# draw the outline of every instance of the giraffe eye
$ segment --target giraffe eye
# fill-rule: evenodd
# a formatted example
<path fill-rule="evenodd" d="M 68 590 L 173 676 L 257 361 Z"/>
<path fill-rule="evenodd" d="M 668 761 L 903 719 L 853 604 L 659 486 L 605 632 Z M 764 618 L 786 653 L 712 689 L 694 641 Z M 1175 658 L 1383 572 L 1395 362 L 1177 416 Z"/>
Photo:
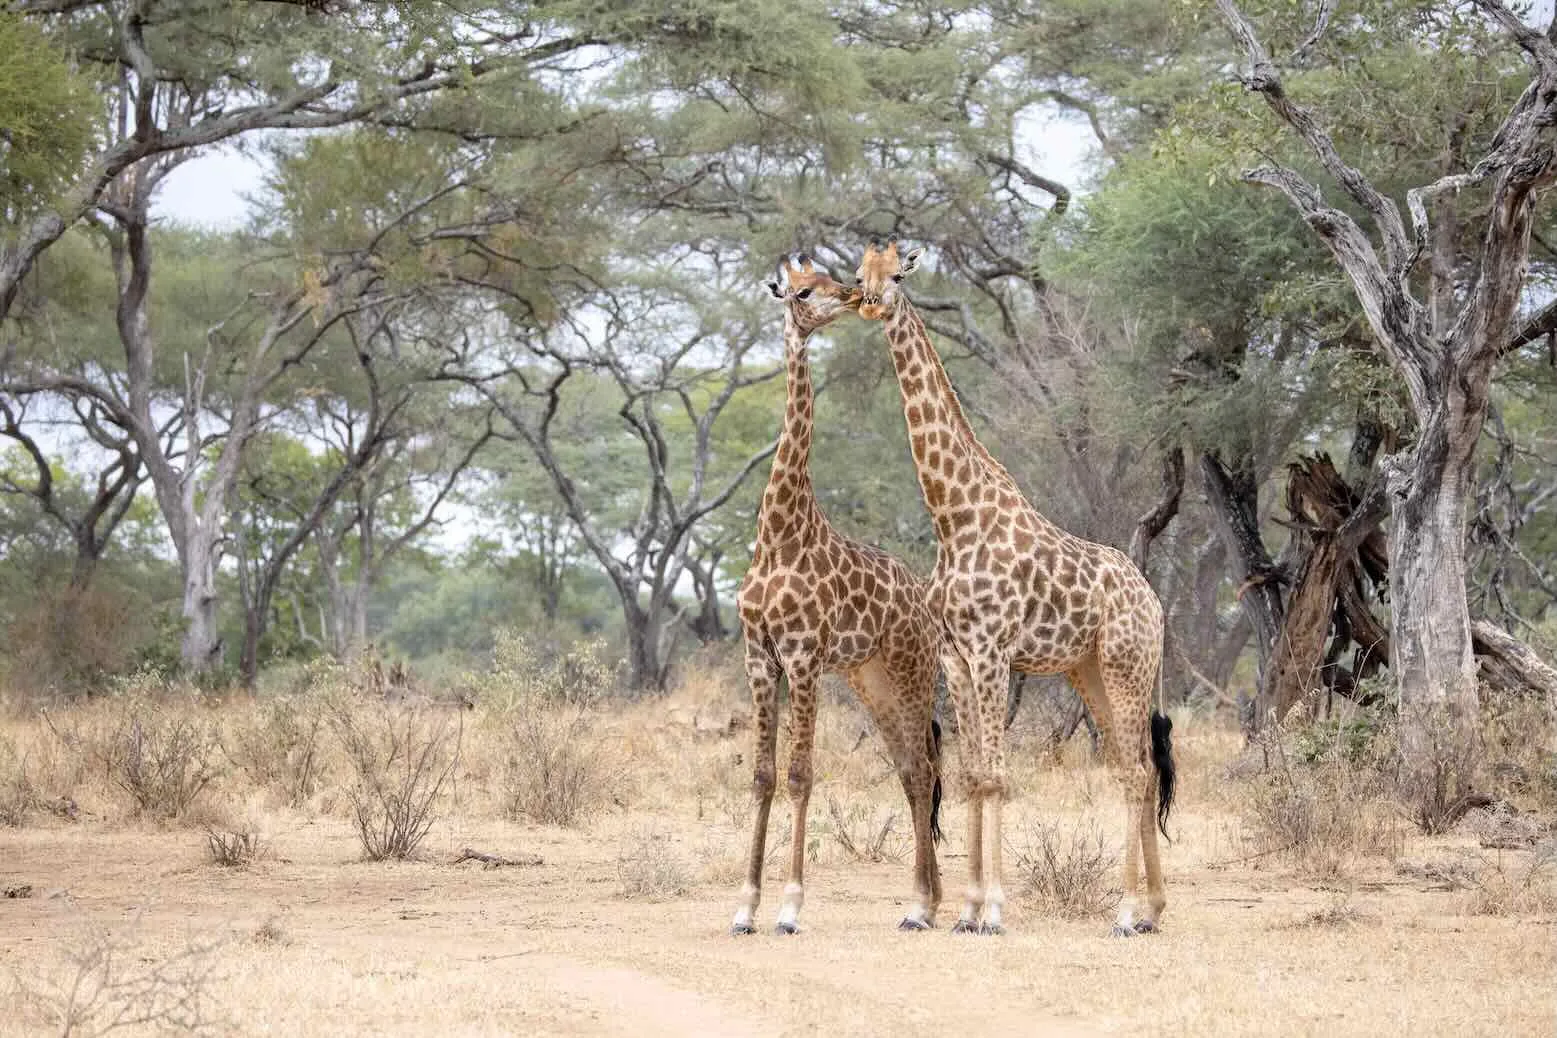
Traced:
<path fill-rule="evenodd" d="M 904 278 L 904 274 L 900 273 L 892 275 L 891 280 L 895 283 L 901 283 Z"/>
<path fill-rule="evenodd" d="M 864 285 L 864 278 L 860 276 L 856 276 L 856 285 Z"/>
<path fill-rule="evenodd" d="M 813 290 L 812 287 L 806 287 L 796 291 L 796 299 L 805 300 L 811 295 Z"/>

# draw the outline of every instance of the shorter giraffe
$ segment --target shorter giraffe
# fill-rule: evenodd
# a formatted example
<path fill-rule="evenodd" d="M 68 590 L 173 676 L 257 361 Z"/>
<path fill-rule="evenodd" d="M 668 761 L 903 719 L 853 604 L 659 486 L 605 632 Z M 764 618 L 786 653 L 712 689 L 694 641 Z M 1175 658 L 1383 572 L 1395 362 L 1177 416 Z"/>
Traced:
<path fill-rule="evenodd" d="M 785 302 L 787 410 L 769 480 L 761 502 L 754 558 L 737 595 L 754 710 L 756 814 L 746 877 L 731 928 L 733 934 L 751 934 L 760 897 L 767 825 L 776 785 L 776 720 L 780 678 L 788 678 L 791 755 L 787 781 L 794 811 L 789 874 L 775 932 L 796 934 L 803 895 L 807 809 L 813 782 L 812 762 L 819 680 L 824 672 L 842 672 L 872 717 L 892 757 L 910 805 L 915 837 L 915 902 L 899 927 L 914 930 L 931 929 L 942 892 L 933 839 L 938 835 L 939 733 L 934 720 L 937 627 L 925 603 L 923 586 L 903 564 L 879 549 L 850 540 L 833 530 L 816 501 L 808 471 L 814 403 L 806 340 L 811 333 L 852 309 L 859 295 L 815 270 L 810 260 L 802 256 L 799 269 L 783 260 L 784 285 L 769 283 L 770 291 Z"/>
<path fill-rule="evenodd" d="M 856 273 L 863 295 L 859 315 L 882 322 L 901 392 L 910 448 L 940 550 L 928 587 L 929 604 L 941 627 L 941 658 L 958 717 L 969 784 L 968 846 L 971 880 L 957 932 L 1002 933 L 1001 814 L 1006 793 L 1004 731 L 1009 673 L 1065 674 L 1076 688 L 1101 733 L 1105 752 L 1125 792 L 1127 815 L 1123 869 L 1124 896 L 1114 933 L 1123 936 L 1155 930 L 1166 900 L 1156 837 L 1172 803 L 1175 777 L 1168 719 L 1152 710 L 1153 692 L 1159 679 L 1165 622 L 1160 602 L 1143 574 L 1120 550 L 1076 537 L 1048 521 L 1028 502 L 1011 476 L 980 442 L 969 423 L 920 317 L 900 285 L 916 268 L 921 249 L 901 257 L 895 240 L 884 249 L 873 242 Z M 1147 888 L 1145 905 L 1138 903 L 1139 877 L 1143 863 Z"/>

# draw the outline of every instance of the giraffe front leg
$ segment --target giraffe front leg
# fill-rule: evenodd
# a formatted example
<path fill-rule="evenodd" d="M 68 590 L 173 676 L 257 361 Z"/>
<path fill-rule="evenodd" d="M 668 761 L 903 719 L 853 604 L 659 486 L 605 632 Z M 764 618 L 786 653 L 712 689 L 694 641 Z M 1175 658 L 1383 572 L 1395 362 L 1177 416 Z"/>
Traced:
<path fill-rule="evenodd" d="M 776 784 L 776 722 L 778 681 L 781 672 L 777 664 L 762 647 L 748 641 L 747 652 L 747 668 L 754 709 L 754 783 L 755 817 L 749 850 L 746 874 L 730 929 L 733 936 L 755 933 L 755 914 L 760 900 L 767 828 Z"/>
<path fill-rule="evenodd" d="M 979 713 L 976 707 L 971 673 L 962 657 L 952 648 L 943 645 L 940 655 L 955 713 L 958 719 L 960 760 L 967 797 L 967 850 L 970 874 L 963 907 L 952 933 L 977 933 L 984 903 L 983 858 L 981 851 L 983 840 L 981 729 Z"/>
<path fill-rule="evenodd" d="M 983 822 L 980 849 L 976 852 L 970 847 L 970 854 L 978 853 L 981 857 L 984 888 L 983 910 L 979 933 L 999 936 L 1005 932 L 1003 921 L 1002 850 L 1003 844 L 1002 812 L 1006 792 L 1004 746 L 1005 722 L 1009 683 L 1009 660 L 999 656 L 979 660 L 973 667 L 981 749 L 980 805 Z"/>
<path fill-rule="evenodd" d="M 902 739 L 901 759 L 908 763 L 908 769 L 901 777 L 911 808 L 915 842 L 914 865 L 915 903 L 899 924 L 900 930 L 913 931 L 933 929 L 942 893 L 938 866 L 934 844 L 936 799 L 939 794 L 939 755 L 932 736 L 920 738 L 923 749 L 913 743 L 911 732 Z"/>
<path fill-rule="evenodd" d="M 793 817 L 790 868 L 775 929 L 776 934 L 795 934 L 799 932 L 798 917 L 804 902 L 803 876 L 807 848 L 806 833 L 809 800 L 813 783 L 812 761 L 817 709 L 817 674 L 814 666 L 801 665 L 789 667 L 790 690 L 791 755 L 788 780 L 788 786 L 793 808 Z"/>

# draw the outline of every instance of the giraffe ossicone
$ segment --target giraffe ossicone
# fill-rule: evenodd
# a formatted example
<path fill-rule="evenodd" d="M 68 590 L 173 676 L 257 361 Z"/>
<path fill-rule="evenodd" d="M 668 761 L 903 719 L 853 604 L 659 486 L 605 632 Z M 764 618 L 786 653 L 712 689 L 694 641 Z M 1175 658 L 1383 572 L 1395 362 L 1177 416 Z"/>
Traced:
<path fill-rule="evenodd" d="M 1163 611 L 1146 578 L 1122 551 L 1073 536 L 1044 518 L 975 435 L 924 325 L 900 284 L 916 268 L 923 250 L 901 254 L 896 240 L 883 247 L 873 242 L 857 271 L 861 317 L 882 321 L 901 393 L 913 461 L 938 542 L 938 559 L 926 593 L 942 632 L 940 655 L 958 720 L 969 795 L 968 844 L 971 879 L 957 932 L 1002 933 L 1001 818 L 1006 788 L 1004 725 L 1009 672 L 1067 675 L 1097 724 L 1109 762 L 1124 789 L 1127 811 L 1122 902 L 1114 933 L 1153 932 L 1166 902 L 1157 838 L 1172 801 L 1175 777 L 1168 719 L 1152 710 L 1163 650 Z M 1139 878 L 1144 863 L 1147 889 L 1144 905 L 1139 902 Z"/>

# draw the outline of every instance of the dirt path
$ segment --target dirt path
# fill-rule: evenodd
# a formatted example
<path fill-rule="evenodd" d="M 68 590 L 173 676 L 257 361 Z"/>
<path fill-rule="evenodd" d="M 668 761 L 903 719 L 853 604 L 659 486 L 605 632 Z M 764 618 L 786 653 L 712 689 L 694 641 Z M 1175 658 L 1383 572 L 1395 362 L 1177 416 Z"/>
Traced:
<path fill-rule="evenodd" d="M 1174 850 L 1169 927 L 1156 939 L 1109 941 L 1104 920 L 1063 921 L 1012 905 L 1012 933 L 1000 941 L 895 932 L 907 883 L 901 866 L 824 863 L 813 871 L 800 937 L 728 938 L 729 883 L 697 876 L 688 893 L 655 903 L 616 895 L 619 829 L 583 834 L 481 822 L 434 839 L 425 862 L 374 865 L 358 862 L 354 838 L 344 823 L 276 822 L 273 859 L 246 871 L 206 865 L 200 833 L 91 827 L 0 831 L 0 888 L 31 883 L 34 897 L 0 901 L 0 974 L 37 986 L 70 978 L 64 958 L 106 935 L 124 945 L 119 979 L 133 979 L 194 940 L 219 940 L 205 992 L 222 1034 L 689 1035 L 1097 1035 L 1147 1032 L 1214 1035 L 1552 1033 L 1555 921 L 1456 916 L 1451 898 L 1387 874 L 1339 893 L 1245 867 L 1208 868 L 1181 845 Z M 542 855 L 540 867 L 492 869 L 447 863 L 464 844 Z M 700 822 L 658 819 L 674 852 L 692 862 L 712 837 Z M 58 1033 L 44 1014 L 59 996 L 0 1024 L 0 1034 Z M 945 862 L 952 890 L 964 864 L 952 847 Z M 1314 916 L 1344 901 L 1347 910 L 1327 924 Z M 767 923 L 777 899 L 775 882 L 763 906 Z M 1194 843 L 1196 820 L 1182 824 Z"/>

